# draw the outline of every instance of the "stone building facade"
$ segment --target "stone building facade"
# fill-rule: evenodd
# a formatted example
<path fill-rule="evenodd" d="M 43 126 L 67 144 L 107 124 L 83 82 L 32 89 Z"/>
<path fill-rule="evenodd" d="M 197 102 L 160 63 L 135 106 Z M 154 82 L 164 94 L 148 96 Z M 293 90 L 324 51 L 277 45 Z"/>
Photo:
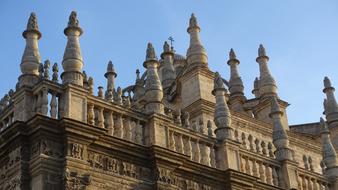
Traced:
<path fill-rule="evenodd" d="M 326 118 L 317 123 L 288 126 L 286 110 L 288 103 L 278 96 L 277 85 L 268 67 L 269 58 L 263 46 L 259 45 L 257 61 L 260 73 L 254 82 L 253 94 L 255 98 L 247 99 L 244 93 L 244 86 L 238 71 L 239 60 L 232 48 L 229 53 L 230 79 L 225 79 L 208 68 L 208 57 L 199 35 L 200 27 L 195 16 L 191 16 L 187 31 L 190 37 L 190 45 L 185 56 L 180 55 L 165 41 L 159 61 L 150 42 L 147 47 L 145 60 L 143 64 L 146 70 L 142 75 L 137 69 L 135 84 L 123 88 L 115 86 L 114 81 L 117 75 L 112 62 L 108 62 L 106 77 L 106 88 L 100 87 L 94 92 L 94 80 L 84 72 L 79 40 L 83 31 L 80 26 L 76 12 L 72 12 L 64 32 L 68 40 L 62 62 L 63 73 L 59 72 L 58 63 L 52 65 L 49 60 L 41 61 L 38 44 L 41 35 L 35 14 L 31 13 L 26 29 L 23 33 L 26 45 L 20 66 L 21 75 L 15 89 L 8 92 L 0 101 L 0 190 L 30 189 L 35 190 L 47 189 L 92 190 L 108 189 L 115 190 L 280 190 L 284 189 L 313 190 L 338 190 L 338 163 L 336 151 L 338 150 L 338 108 L 334 93 L 334 88 L 328 78 L 324 78 L 324 111 Z"/>

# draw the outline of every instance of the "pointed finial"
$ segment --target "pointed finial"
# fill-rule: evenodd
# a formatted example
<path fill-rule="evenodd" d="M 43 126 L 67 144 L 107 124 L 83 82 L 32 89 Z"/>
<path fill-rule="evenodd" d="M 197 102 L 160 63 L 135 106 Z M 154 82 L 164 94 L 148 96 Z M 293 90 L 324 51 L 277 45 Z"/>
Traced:
<path fill-rule="evenodd" d="M 259 47 L 258 51 L 258 55 L 259 57 L 263 56 L 267 56 L 266 53 L 266 51 L 262 44 L 260 44 Z"/>
<path fill-rule="evenodd" d="M 107 68 L 107 72 L 115 72 L 114 67 L 114 66 L 111 60 L 108 62 Z"/>
<path fill-rule="evenodd" d="M 153 47 L 152 43 L 149 42 L 147 45 L 146 57 L 146 61 L 151 60 L 157 60 L 154 48 Z"/>
<path fill-rule="evenodd" d="M 189 24 L 189 28 L 198 27 L 199 28 L 197 20 L 193 12 L 191 15 L 191 16 Z"/>
<path fill-rule="evenodd" d="M 321 133 L 329 133 L 329 130 L 325 121 L 321 116 L 320 118 L 320 123 L 321 129 Z"/>
<path fill-rule="evenodd" d="M 57 62 L 56 64 L 55 62 L 52 68 L 53 73 L 52 77 L 52 81 L 54 82 L 58 82 L 58 74 L 59 70 Z"/>
<path fill-rule="evenodd" d="M 163 47 L 163 52 L 170 52 L 170 45 L 166 42 L 168 41 L 165 41 Z"/>
<path fill-rule="evenodd" d="M 223 80 L 218 72 L 215 72 L 214 85 L 214 89 L 221 88 L 225 88 L 224 85 L 224 84 Z"/>
<path fill-rule="evenodd" d="M 26 29 L 23 33 L 23 37 L 26 38 L 26 35 L 31 32 L 38 34 L 38 39 L 42 38 L 41 37 L 41 33 L 40 33 L 37 21 L 37 19 L 36 15 L 33 11 L 30 15 L 29 19 L 28 20 Z"/>
<path fill-rule="evenodd" d="M 324 87 L 327 88 L 332 88 L 330 79 L 326 76 L 325 76 L 323 81 L 324 83 Z"/>
<path fill-rule="evenodd" d="M 47 60 L 45 60 L 44 65 L 44 77 L 45 79 L 49 79 L 49 74 L 50 62 L 47 58 Z"/>
<path fill-rule="evenodd" d="M 77 13 L 76 11 L 72 11 L 69 17 L 68 26 L 69 27 L 79 27 L 79 20 L 77 18 Z"/>
<path fill-rule="evenodd" d="M 236 55 L 233 49 L 231 47 L 229 54 L 229 60 L 236 59 Z"/>
<path fill-rule="evenodd" d="M 140 73 L 139 69 L 136 69 L 136 79 L 139 80 L 140 78 Z"/>
<path fill-rule="evenodd" d="M 68 31 L 72 30 L 76 30 L 80 32 L 79 36 L 80 35 L 84 32 L 83 31 L 79 25 L 79 21 L 77 17 L 77 13 L 76 11 L 72 11 L 69 17 L 68 25 L 67 26 L 64 31 L 65 35 L 68 35 Z"/>
<path fill-rule="evenodd" d="M 39 30 L 37 20 L 37 19 L 36 15 L 33 11 L 30 15 L 27 25 L 27 30 Z"/>

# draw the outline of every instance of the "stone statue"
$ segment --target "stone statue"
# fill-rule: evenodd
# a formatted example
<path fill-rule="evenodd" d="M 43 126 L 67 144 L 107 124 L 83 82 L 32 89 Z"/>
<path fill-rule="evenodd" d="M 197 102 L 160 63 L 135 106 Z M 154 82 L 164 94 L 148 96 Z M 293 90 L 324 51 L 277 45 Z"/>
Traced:
<path fill-rule="evenodd" d="M 146 56 L 146 60 L 156 59 L 156 56 L 155 51 L 152 44 L 150 43 L 148 43 L 147 47 Z"/>
<path fill-rule="evenodd" d="M 168 43 L 167 42 L 166 40 L 163 46 L 163 52 L 170 52 L 170 47 Z"/>

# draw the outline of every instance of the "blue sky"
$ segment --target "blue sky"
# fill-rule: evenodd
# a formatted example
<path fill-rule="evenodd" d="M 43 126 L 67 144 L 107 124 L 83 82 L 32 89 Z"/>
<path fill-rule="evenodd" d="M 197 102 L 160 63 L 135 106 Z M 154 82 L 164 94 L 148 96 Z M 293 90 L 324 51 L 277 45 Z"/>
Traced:
<path fill-rule="evenodd" d="M 185 55 L 188 47 L 189 37 L 186 31 L 190 15 L 193 11 L 200 22 L 202 41 L 208 53 L 210 70 L 219 71 L 224 78 L 229 78 L 229 68 L 226 63 L 229 49 L 233 47 L 241 63 L 239 70 L 245 85 L 246 97 L 253 98 L 251 93 L 254 78 L 260 74 L 256 61 L 258 44 L 263 43 L 270 58 L 269 67 L 278 84 L 280 97 L 291 104 L 287 112 L 290 124 L 313 122 L 318 121 L 323 111 L 322 102 L 324 97 L 322 80 L 324 76 L 329 76 L 333 84 L 338 88 L 338 2 L 333 0 L 322 1 L 308 0 L 285 0 L 281 1 L 261 0 L 212 1 L 192 0 L 142 0 L 113 0 L 99 0 L 95 1 L 85 0 L 61 0 L 55 1 L 37 0 L 29 1 L 1 0 L 0 5 L 0 21 L 1 25 L 0 46 L 0 94 L 6 93 L 10 88 L 14 88 L 20 72 L 19 66 L 24 48 L 25 42 L 21 34 L 25 28 L 30 12 L 36 12 L 42 37 L 39 43 L 40 52 L 43 60 L 50 59 L 52 63 L 56 62 L 61 63 L 66 41 L 63 31 L 67 23 L 70 12 L 76 10 L 84 33 L 80 39 L 84 62 L 84 68 L 89 76 L 93 76 L 96 86 L 100 85 L 105 86 L 106 82 L 104 76 L 108 60 L 112 60 L 118 73 L 116 84 L 125 87 L 135 81 L 135 71 L 138 67 L 143 70 L 142 64 L 144 60 L 147 42 L 152 42 L 159 56 L 162 50 L 163 43 L 170 35 L 175 38 L 174 46 L 178 53 Z"/>

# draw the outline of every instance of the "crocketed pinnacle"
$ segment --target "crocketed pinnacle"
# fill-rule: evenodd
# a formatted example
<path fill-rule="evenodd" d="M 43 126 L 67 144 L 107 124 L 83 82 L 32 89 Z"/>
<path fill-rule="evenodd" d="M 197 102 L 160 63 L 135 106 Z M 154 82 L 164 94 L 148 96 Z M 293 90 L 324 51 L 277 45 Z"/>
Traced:
<path fill-rule="evenodd" d="M 159 64 L 156 57 L 155 51 L 151 43 L 148 43 L 147 48 L 146 55 L 146 59 L 144 63 L 143 64 L 144 66 L 147 70 L 147 75 L 145 85 L 145 93 L 146 101 L 145 108 L 147 113 L 158 113 L 163 114 L 164 112 L 164 108 L 162 102 L 163 96 L 163 92 L 161 82 L 158 75 L 157 68 Z"/>
<path fill-rule="evenodd" d="M 338 113 L 338 107 L 334 93 L 335 89 L 336 88 L 332 87 L 330 79 L 327 77 L 325 77 L 323 81 L 324 85 L 324 87 L 323 91 L 326 95 L 326 100 L 324 100 L 324 105 L 325 113 L 329 122 L 334 119 L 334 120 L 338 119 L 338 118 L 335 118 L 335 116 L 329 116 L 330 115 L 334 113 Z M 330 117 L 329 119 L 328 116 Z"/>
<path fill-rule="evenodd" d="M 264 97 L 277 96 L 277 86 L 275 81 L 270 72 L 267 63 L 268 65 L 269 58 L 266 54 L 265 48 L 264 48 L 262 44 L 260 44 L 258 50 L 258 56 L 256 59 L 257 63 L 259 63 L 260 77 L 259 83 L 260 82 L 259 88 L 259 92 L 260 96 Z"/>
<path fill-rule="evenodd" d="M 189 26 L 187 30 L 190 36 L 190 42 L 189 47 L 187 51 L 187 62 L 189 66 L 202 66 L 204 67 L 208 65 L 208 59 L 207 54 L 201 42 L 199 34 L 200 30 L 200 28 L 198 25 L 197 20 L 194 14 L 192 14 L 189 22 Z"/>
<path fill-rule="evenodd" d="M 35 13 L 31 13 L 29 18 L 28 21 L 26 30 L 23 32 L 23 36 L 26 40 L 26 44 L 24 52 L 22 58 L 20 67 L 23 75 L 34 75 L 38 76 L 39 74 L 39 64 L 41 63 L 41 59 L 40 54 L 38 47 L 38 40 L 40 39 L 41 35 L 41 34 L 38 29 L 38 25 L 37 20 Z M 32 79 L 26 79 L 24 83 L 30 82 L 26 80 L 31 80 Z M 21 83 L 21 85 L 25 85 L 23 84 Z"/>
<path fill-rule="evenodd" d="M 322 152 L 323 156 L 323 160 L 327 169 L 336 168 L 338 165 L 337 154 L 334 147 L 333 146 L 330 137 L 330 132 L 328 128 L 326 123 L 323 118 L 320 118 L 321 133 L 322 145 L 323 147 Z"/>
<path fill-rule="evenodd" d="M 232 139 L 231 118 L 231 114 L 228 106 L 227 103 L 228 98 L 227 91 L 224 87 L 223 79 L 222 78 L 218 72 L 216 72 L 214 78 L 214 89 L 212 93 L 215 97 L 216 101 L 214 115 L 214 121 L 217 127 L 216 132 L 216 137 L 220 140 L 228 139 Z"/>
<path fill-rule="evenodd" d="M 117 75 L 115 71 L 114 66 L 112 62 L 113 61 L 109 61 L 107 65 L 107 71 L 104 76 L 107 80 L 107 94 L 109 90 L 110 91 L 113 91 L 115 87 L 114 84 L 114 79 L 115 79 Z"/>
<path fill-rule="evenodd" d="M 229 55 L 229 59 L 227 63 L 230 67 L 230 78 L 229 83 L 230 99 L 232 99 L 232 97 L 238 97 L 240 96 L 245 99 L 245 97 L 243 97 L 244 93 L 243 94 L 244 88 L 243 83 L 238 71 L 237 65 L 240 63 L 238 59 L 237 60 L 236 55 L 233 49 L 230 49 Z"/>
<path fill-rule="evenodd" d="M 65 34 L 68 35 L 67 33 L 69 29 L 74 29 L 79 31 L 80 32 L 80 36 L 83 32 L 80 26 L 79 25 L 79 21 L 77 17 L 77 13 L 76 11 L 72 11 L 69 17 L 68 25 L 67 26 L 64 31 Z"/>
<path fill-rule="evenodd" d="M 62 80 L 65 85 L 65 83 L 69 83 L 76 84 L 82 86 L 83 84 L 83 78 L 82 74 L 83 60 L 79 41 L 79 37 L 83 32 L 81 28 L 79 26 L 79 22 L 77 18 L 77 15 L 75 11 L 72 11 L 69 17 L 68 26 L 64 29 L 64 33 L 67 37 L 67 43 L 64 54 L 62 64 L 64 71 L 62 75 Z"/>
<path fill-rule="evenodd" d="M 27 33 L 31 32 L 32 33 L 36 33 L 38 35 L 38 39 L 42 38 L 41 37 L 41 34 L 39 30 L 36 14 L 33 11 L 30 15 L 29 20 L 28 20 L 26 29 L 23 33 L 23 37 L 26 38 L 27 38 Z"/>
<path fill-rule="evenodd" d="M 111 60 L 110 60 L 107 65 L 107 71 L 105 75 L 106 78 L 106 74 L 107 75 L 111 73 L 116 77 L 117 75 L 115 71 L 114 66 Z"/>

